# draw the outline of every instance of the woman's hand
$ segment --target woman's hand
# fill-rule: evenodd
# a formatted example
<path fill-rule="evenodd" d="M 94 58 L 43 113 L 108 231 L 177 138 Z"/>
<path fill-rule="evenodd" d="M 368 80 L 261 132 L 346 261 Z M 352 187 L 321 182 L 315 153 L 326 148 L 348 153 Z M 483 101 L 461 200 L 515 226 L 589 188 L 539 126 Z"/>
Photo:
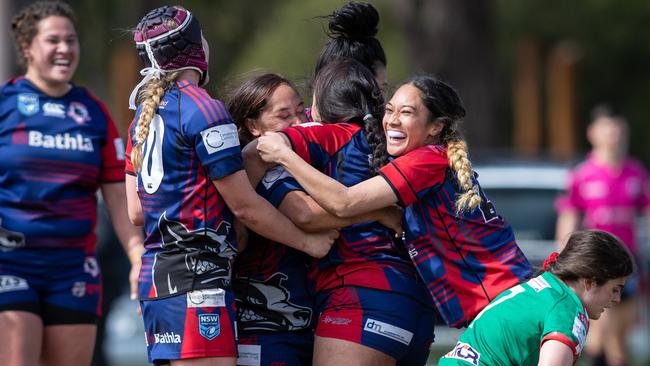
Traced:
<path fill-rule="evenodd" d="M 282 134 L 274 132 L 267 132 L 257 140 L 257 150 L 262 160 L 268 163 L 272 163 L 281 164 L 282 158 L 292 151 L 286 137 Z"/>
<path fill-rule="evenodd" d="M 335 230 L 328 230 L 324 231 L 315 233 L 307 233 L 304 248 L 302 251 L 311 256 L 315 258 L 321 258 L 327 255 L 336 238 L 339 236 L 339 232 Z"/>
<path fill-rule="evenodd" d="M 400 206 L 396 205 L 391 205 L 379 210 L 379 216 L 376 218 L 378 222 L 395 232 L 396 238 L 401 234 L 403 230 L 402 225 L 403 214 L 403 210 Z"/>

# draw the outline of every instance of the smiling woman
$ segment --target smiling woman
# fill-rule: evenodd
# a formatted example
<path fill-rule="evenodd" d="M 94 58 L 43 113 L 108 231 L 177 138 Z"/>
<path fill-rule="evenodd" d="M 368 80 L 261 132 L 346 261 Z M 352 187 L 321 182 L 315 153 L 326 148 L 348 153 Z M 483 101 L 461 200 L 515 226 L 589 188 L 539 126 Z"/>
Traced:
<path fill-rule="evenodd" d="M 0 109 L 3 117 L 0 132 L 0 154 L 5 158 L 0 162 L 0 327 L 13 335 L 0 345 L 0 352 L 6 364 L 89 364 L 94 344 L 101 290 L 100 271 L 95 258 L 96 190 L 100 188 L 119 238 L 132 259 L 133 274 L 137 272 L 143 239 L 141 233 L 127 220 L 124 180 L 124 147 L 106 107 L 84 88 L 74 86 L 71 82 L 79 62 L 79 48 L 73 12 L 67 4 L 57 1 L 35 2 L 22 10 L 13 18 L 12 25 L 19 62 L 26 70 L 24 76 L 14 78 L 1 87 Z M 133 289 L 137 278 L 132 275 Z"/>

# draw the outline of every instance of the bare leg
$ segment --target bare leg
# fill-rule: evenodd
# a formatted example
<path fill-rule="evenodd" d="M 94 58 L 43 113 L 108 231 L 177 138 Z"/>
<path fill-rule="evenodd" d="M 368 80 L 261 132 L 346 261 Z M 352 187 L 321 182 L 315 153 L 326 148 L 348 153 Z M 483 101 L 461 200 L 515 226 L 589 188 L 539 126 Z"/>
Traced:
<path fill-rule="evenodd" d="M 21 311 L 5 311 L 0 313 L 0 328 L 5 335 L 0 343 L 0 359 L 3 365 L 12 366 L 37 366 L 39 362 L 40 353 L 43 335 L 43 326 L 41 318 L 33 313 Z"/>
<path fill-rule="evenodd" d="M 391 366 L 396 364 L 396 360 L 392 357 L 384 353 L 366 346 L 344 340 L 315 336 L 313 365 L 318 366 Z"/>
<path fill-rule="evenodd" d="M 43 343 L 42 364 L 45 366 L 62 366 L 77 365 L 82 366 L 90 364 L 95 344 L 96 330 L 96 325 L 86 324 L 75 324 L 73 325 L 56 325 L 46 326 L 44 332 Z"/>

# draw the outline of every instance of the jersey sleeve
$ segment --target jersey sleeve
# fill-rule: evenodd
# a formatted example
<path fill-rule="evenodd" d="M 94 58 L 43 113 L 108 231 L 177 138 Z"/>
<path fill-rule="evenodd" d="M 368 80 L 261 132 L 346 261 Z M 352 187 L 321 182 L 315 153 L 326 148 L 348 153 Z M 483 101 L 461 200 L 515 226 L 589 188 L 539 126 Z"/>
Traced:
<path fill-rule="evenodd" d="M 125 152 L 124 143 L 117 130 L 112 119 L 105 106 L 99 101 L 101 108 L 105 115 L 107 124 L 106 128 L 107 136 L 101 150 L 102 162 L 102 166 L 99 179 L 101 183 L 114 182 L 123 182 L 125 177 Z"/>
<path fill-rule="evenodd" d="M 429 147 L 424 147 L 397 158 L 381 168 L 380 175 L 386 180 L 393 190 L 403 206 L 407 206 L 417 201 L 428 189 L 441 185 L 444 181 L 446 173 L 447 164 L 448 166 L 446 155 Z"/>
<path fill-rule="evenodd" d="M 212 179 L 221 179 L 235 172 L 243 169 L 242 157 L 237 128 L 230 114 L 222 103 L 216 100 L 210 100 L 210 107 L 214 113 L 207 116 L 216 115 L 216 118 L 210 118 L 203 114 L 197 111 L 191 117 L 187 122 L 185 130 L 188 140 L 192 142 L 196 153 L 201 163 L 207 171 L 208 176 Z"/>
<path fill-rule="evenodd" d="M 567 179 L 566 188 L 566 192 L 558 197 L 555 202 L 555 207 L 558 212 L 565 212 L 571 210 L 578 210 L 582 211 L 584 209 L 585 205 L 580 195 L 580 188 L 579 190 L 580 183 L 579 174 L 577 170 L 569 172 Z"/>
<path fill-rule="evenodd" d="M 277 208 L 282 202 L 285 196 L 292 191 L 305 191 L 298 183 L 293 176 L 291 176 L 282 166 L 277 166 L 269 170 L 268 170 L 258 185 L 256 190 L 259 195 L 266 199 Z"/>
<path fill-rule="evenodd" d="M 322 125 L 318 123 L 306 123 L 301 125 L 288 128 L 282 131 L 289 139 L 293 150 L 305 161 L 320 170 L 329 159 L 333 155 L 346 144 L 350 141 L 352 134 L 360 129 L 356 126 L 352 127 L 347 124 L 336 124 Z"/>
<path fill-rule="evenodd" d="M 131 156 L 133 145 L 132 140 L 133 142 L 132 131 L 134 127 L 135 121 L 134 119 L 130 124 L 127 134 L 127 140 L 125 154 L 125 173 L 131 175 L 135 176 L 136 174 L 135 169 L 132 163 Z"/>
<path fill-rule="evenodd" d="M 566 344 L 572 351 L 575 359 L 579 356 L 584 346 L 589 325 L 587 316 L 584 312 L 577 309 L 575 304 L 565 298 L 564 301 L 558 301 L 546 317 L 540 343 L 540 348 L 547 340 L 554 340 Z"/>

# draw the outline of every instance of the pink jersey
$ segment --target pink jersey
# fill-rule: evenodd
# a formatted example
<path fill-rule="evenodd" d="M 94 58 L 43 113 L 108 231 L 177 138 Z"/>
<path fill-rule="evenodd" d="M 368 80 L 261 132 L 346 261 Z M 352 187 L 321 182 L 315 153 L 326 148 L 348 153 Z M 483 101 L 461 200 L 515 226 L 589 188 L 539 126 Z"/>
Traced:
<path fill-rule="evenodd" d="M 647 208 L 650 204 L 650 189 L 647 170 L 637 161 L 629 158 L 624 161 L 621 167 L 617 168 L 605 165 L 597 161 L 591 154 L 588 159 L 575 168 L 569 175 L 566 195 L 559 198 L 556 203 L 558 211 L 576 210 L 584 214 L 583 228 L 604 230 L 617 236 L 625 243 L 632 252 L 636 254 L 635 225 L 635 219 L 640 210 Z"/>

